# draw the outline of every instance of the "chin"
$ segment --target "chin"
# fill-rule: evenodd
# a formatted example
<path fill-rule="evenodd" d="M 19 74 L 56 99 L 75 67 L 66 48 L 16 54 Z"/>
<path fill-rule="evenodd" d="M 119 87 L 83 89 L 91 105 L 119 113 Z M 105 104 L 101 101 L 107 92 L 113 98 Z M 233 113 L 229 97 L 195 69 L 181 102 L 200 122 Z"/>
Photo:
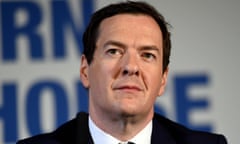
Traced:
<path fill-rule="evenodd" d="M 121 113 L 121 116 L 126 117 L 131 117 L 135 116 L 140 112 L 137 110 L 126 109 L 128 110 L 123 110 L 119 113 Z"/>

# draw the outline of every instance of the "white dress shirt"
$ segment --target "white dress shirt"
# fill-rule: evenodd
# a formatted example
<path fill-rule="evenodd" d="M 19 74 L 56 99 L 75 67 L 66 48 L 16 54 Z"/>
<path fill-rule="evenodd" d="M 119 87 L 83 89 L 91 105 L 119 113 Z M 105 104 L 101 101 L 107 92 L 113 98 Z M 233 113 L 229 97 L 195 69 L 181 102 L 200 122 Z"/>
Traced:
<path fill-rule="evenodd" d="M 96 126 L 96 125 L 89 116 L 89 125 L 90 133 L 93 139 L 94 143 L 95 144 L 117 144 L 122 141 L 115 138 L 109 134 L 105 132 Z M 152 121 L 150 121 L 145 127 L 145 128 L 141 130 L 138 134 L 128 141 L 134 142 L 136 144 L 150 144 L 151 142 L 152 125 Z"/>

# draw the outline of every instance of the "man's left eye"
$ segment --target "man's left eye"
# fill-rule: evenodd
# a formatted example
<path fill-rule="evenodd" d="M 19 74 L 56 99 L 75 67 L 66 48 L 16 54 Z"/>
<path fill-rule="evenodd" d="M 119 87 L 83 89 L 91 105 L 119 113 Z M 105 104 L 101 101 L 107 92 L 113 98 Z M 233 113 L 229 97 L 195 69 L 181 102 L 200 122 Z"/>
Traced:
<path fill-rule="evenodd" d="M 143 52 L 142 57 L 148 60 L 152 60 L 157 58 L 156 57 L 154 54 L 150 53 L 144 53 Z"/>

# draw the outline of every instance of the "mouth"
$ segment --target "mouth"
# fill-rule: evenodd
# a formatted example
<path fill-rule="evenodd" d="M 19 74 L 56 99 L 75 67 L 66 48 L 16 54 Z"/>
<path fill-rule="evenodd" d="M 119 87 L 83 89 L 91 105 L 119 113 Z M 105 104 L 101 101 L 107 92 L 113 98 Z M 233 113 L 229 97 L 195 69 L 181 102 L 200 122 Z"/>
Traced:
<path fill-rule="evenodd" d="M 134 78 L 130 77 L 132 78 L 123 78 L 118 80 L 113 83 L 112 88 L 114 91 L 133 94 L 135 95 L 136 94 L 140 94 L 138 93 L 143 92 L 145 91 L 145 87 L 144 86 L 139 79 Z"/>
<path fill-rule="evenodd" d="M 120 86 L 114 89 L 117 90 L 127 92 L 131 92 L 129 93 L 134 92 L 138 92 L 142 91 L 142 88 L 138 87 L 140 86 L 130 85 L 122 85 L 124 86 Z"/>

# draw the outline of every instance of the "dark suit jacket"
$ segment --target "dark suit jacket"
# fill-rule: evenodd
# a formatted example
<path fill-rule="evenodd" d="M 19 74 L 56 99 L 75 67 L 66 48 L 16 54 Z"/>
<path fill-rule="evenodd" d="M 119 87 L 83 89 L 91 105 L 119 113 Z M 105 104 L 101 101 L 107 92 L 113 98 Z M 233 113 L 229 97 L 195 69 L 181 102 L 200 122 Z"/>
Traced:
<path fill-rule="evenodd" d="M 151 144 L 227 144 L 226 139 L 221 135 L 206 133 L 207 132 L 194 131 L 169 120 L 155 113 L 153 120 L 153 127 L 151 139 Z M 66 123 L 53 132 L 51 133 L 43 134 L 31 137 L 17 142 L 17 144 L 94 144 L 90 134 L 88 126 L 88 114 L 82 112 L 77 115 L 76 118 Z"/>

